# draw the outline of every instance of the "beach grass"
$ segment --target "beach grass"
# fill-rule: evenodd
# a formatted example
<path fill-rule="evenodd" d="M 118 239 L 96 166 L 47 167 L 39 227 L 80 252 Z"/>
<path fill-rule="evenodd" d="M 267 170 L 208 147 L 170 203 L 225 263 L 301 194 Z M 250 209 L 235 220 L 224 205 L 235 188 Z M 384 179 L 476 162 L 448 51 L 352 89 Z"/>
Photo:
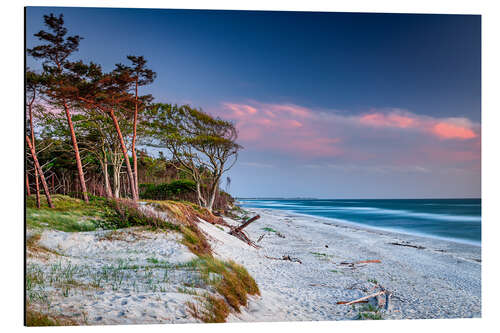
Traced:
<path fill-rule="evenodd" d="M 260 291 L 255 281 L 244 267 L 232 261 L 223 261 L 210 256 L 204 256 L 191 261 L 191 265 L 198 268 L 201 273 L 202 278 L 206 284 L 212 286 L 217 293 L 221 295 L 236 312 L 240 312 L 240 307 L 247 305 L 248 299 L 248 295 L 260 295 Z"/>
<path fill-rule="evenodd" d="M 148 202 L 154 209 L 141 209 L 139 205 L 128 200 L 110 200 L 102 198 L 92 198 L 88 204 L 82 200 L 61 195 L 53 195 L 54 208 L 49 208 L 44 200 L 40 209 L 36 208 L 34 198 L 27 197 L 27 225 L 35 231 L 27 241 L 28 252 L 61 255 L 55 251 L 42 247 L 39 242 L 43 229 L 52 229 L 67 232 L 93 231 L 99 229 L 112 229 L 99 237 L 97 241 L 129 241 L 130 231 L 121 228 L 144 226 L 151 230 L 179 232 L 182 236 L 181 242 L 197 257 L 192 261 L 174 265 L 156 257 L 146 258 L 147 264 L 133 264 L 126 262 L 119 262 L 103 266 L 97 270 L 90 267 L 58 263 L 44 267 L 34 264 L 28 264 L 26 277 L 27 301 L 37 304 L 47 304 L 50 289 L 65 298 L 73 295 L 80 290 L 91 290 L 108 289 L 117 291 L 127 287 L 135 291 L 142 290 L 155 292 L 167 290 L 170 272 L 177 270 L 190 270 L 195 273 L 194 280 L 186 280 L 178 291 L 195 296 L 201 301 L 197 304 L 186 303 L 192 316 L 204 322 L 224 322 L 230 311 L 240 312 L 240 307 L 248 305 L 248 295 L 260 295 L 260 291 L 255 281 L 244 267 L 232 261 L 224 261 L 214 258 L 210 244 L 198 225 L 200 219 L 215 225 L 225 223 L 221 218 L 215 216 L 207 210 L 191 203 L 172 201 Z M 57 325 L 66 325 L 66 322 L 34 310 L 29 315 L 32 326 Z M 200 294 L 197 288 L 204 288 L 207 292 Z M 158 274 L 155 270 L 163 270 L 165 274 Z M 134 285 L 128 285 L 128 281 L 134 280 Z"/>

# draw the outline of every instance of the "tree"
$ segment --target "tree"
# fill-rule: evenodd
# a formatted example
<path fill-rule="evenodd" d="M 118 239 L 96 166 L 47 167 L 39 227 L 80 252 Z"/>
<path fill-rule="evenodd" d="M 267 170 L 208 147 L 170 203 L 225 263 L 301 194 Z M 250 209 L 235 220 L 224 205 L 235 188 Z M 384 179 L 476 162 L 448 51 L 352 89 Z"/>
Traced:
<path fill-rule="evenodd" d="M 41 87 L 44 83 L 44 77 L 28 69 L 26 73 L 26 90 L 28 113 L 29 127 L 32 147 L 35 154 L 36 154 L 36 147 L 34 126 L 33 117 L 33 112 L 34 104 L 37 98 L 37 93 L 40 91 Z M 37 208 L 40 208 L 40 192 L 38 174 L 38 170 L 35 166 L 34 172 L 35 184 L 35 190 L 36 202 Z M 30 195 L 29 188 L 29 178 L 27 173 L 26 177 L 28 189 L 28 195 Z"/>
<path fill-rule="evenodd" d="M 134 96 L 135 94 L 134 103 L 134 114 L 133 129 L 132 144 L 131 148 L 133 161 L 133 169 L 136 191 L 137 191 L 136 195 L 139 196 L 139 190 L 138 171 L 136 150 L 137 128 L 139 109 L 139 105 L 143 106 L 144 102 L 153 100 L 151 95 L 143 96 L 139 99 L 138 91 L 138 87 L 150 84 L 153 82 L 156 77 L 156 73 L 151 70 L 146 68 L 146 61 L 143 56 L 127 56 L 127 59 L 132 62 L 132 66 L 130 67 L 120 64 L 116 65 L 118 72 L 126 72 L 133 79 L 134 85 Z"/>
<path fill-rule="evenodd" d="M 120 125 L 118 120 L 117 113 L 124 110 L 129 110 L 130 106 L 133 101 L 133 96 L 128 91 L 133 80 L 128 73 L 124 71 L 116 70 L 110 73 L 103 73 L 101 68 L 98 64 L 91 63 L 87 65 L 80 61 L 72 63 L 67 66 L 72 72 L 76 82 L 77 79 L 79 83 L 75 85 L 75 89 L 73 97 L 75 102 L 79 102 L 82 107 L 87 109 L 96 108 L 106 113 L 111 117 L 120 145 L 125 162 L 127 171 L 131 194 L 134 201 L 138 201 L 138 192 L 136 188 L 135 180 L 128 156 L 128 151 Z"/>
<path fill-rule="evenodd" d="M 45 43 L 28 49 L 28 53 L 34 58 L 43 60 L 43 67 L 47 80 L 44 91 L 49 103 L 54 106 L 63 108 L 65 113 L 71 137 L 81 187 L 84 200 L 88 203 L 88 198 L 83 169 L 77 140 L 71 116 L 70 107 L 70 102 L 71 96 L 74 92 L 71 80 L 72 77 L 68 75 L 65 69 L 69 62 L 68 57 L 73 53 L 78 50 L 79 44 L 82 39 L 79 35 L 71 36 L 67 36 L 67 30 L 64 26 L 64 21 L 62 13 L 58 18 L 52 14 L 48 15 L 44 15 L 44 22 L 50 32 L 42 30 L 35 35 L 41 41 Z"/>
<path fill-rule="evenodd" d="M 47 183 L 46 182 L 43 171 L 38 161 L 35 151 L 28 135 L 26 135 L 26 141 L 34 162 L 35 168 L 37 169 L 41 179 L 42 185 L 43 186 L 48 205 L 50 208 L 54 208 L 51 198 Z"/>
<path fill-rule="evenodd" d="M 167 104 L 157 104 L 149 113 L 150 134 L 157 146 L 164 147 L 168 149 L 172 155 L 174 161 L 190 174 L 196 183 L 196 188 L 199 204 L 211 211 L 218 191 L 222 175 L 234 165 L 237 159 L 238 152 L 242 147 L 235 142 L 237 138 L 237 131 L 232 123 L 212 116 L 202 111 L 186 105 L 178 107 Z M 201 188 L 205 184 L 207 188 L 207 194 L 204 198 Z"/>

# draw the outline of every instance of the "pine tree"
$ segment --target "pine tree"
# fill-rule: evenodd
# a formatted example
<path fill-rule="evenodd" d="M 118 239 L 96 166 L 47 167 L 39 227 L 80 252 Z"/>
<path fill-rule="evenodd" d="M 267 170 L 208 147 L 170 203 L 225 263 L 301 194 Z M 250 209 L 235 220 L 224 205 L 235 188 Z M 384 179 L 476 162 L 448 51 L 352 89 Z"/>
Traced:
<path fill-rule="evenodd" d="M 44 93 L 51 104 L 54 106 L 63 108 L 66 116 L 76 160 L 78 174 L 84 200 L 88 203 L 88 197 L 78 144 L 70 112 L 70 97 L 73 92 L 71 77 L 67 73 L 66 67 L 69 62 L 68 57 L 73 53 L 77 51 L 82 37 L 77 35 L 73 36 L 67 36 L 67 30 L 64 26 L 64 21 L 62 13 L 58 18 L 52 14 L 48 15 L 44 15 L 44 22 L 50 32 L 42 30 L 34 35 L 43 43 L 28 50 L 28 53 L 34 58 L 43 60 L 44 73 L 47 78 L 47 83 L 45 87 Z"/>
<path fill-rule="evenodd" d="M 125 72 L 133 79 L 134 85 L 134 117 L 133 126 L 132 147 L 131 145 L 133 164 L 134 181 L 135 183 L 136 195 L 139 196 L 138 168 L 137 163 L 136 146 L 138 117 L 140 105 L 143 106 L 146 101 L 151 101 L 152 97 L 149 95 L 143 96 L 139 99 L 138 91 L 138 87 L 150 84 L 156 79 L 156 73 L 151 70 L 146 68 L 146 61 L 143 56 L 131 56 L 131 55 L 126 58 L 132 62 L 132 66 L 127 66 L 120 64 L 116 65 L 118 72 Z"/>

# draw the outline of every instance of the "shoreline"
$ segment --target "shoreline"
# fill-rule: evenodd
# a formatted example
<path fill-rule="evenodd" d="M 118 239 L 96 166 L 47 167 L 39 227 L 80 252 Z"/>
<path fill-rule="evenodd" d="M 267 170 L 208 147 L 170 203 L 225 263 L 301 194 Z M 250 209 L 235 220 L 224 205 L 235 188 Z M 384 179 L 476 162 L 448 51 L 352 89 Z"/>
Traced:
<path fill-rule="evenodd" d="M 349 227 L 396 234 L 438 240 L 465 245 L 473 246 L 481 248 L 483 243 L 480 241 L 471 241 L 457 238 L 445 237 L 422 233 L 416 232 L 412 232 L 395 228 L 388 228 L 372 226 L 365 224 L 337 218 L 327 217 L 296 212 L 288 210 L 275 208 L 260 208 L 246 207 L 240 201 L 239 205 L 244 209 L 249 211 L 254 210 L 268 210 L 272 212 L 283 213 L 291 216 L 304 217 L 314 219 L 323 220 L 335 223 L 334 226 L 341 225 Z"/>
<path fill-rule="evenodd" d="M 264 208 L 244 208 L 254 214 L 260 214 L 261 218 L 248 226 L 245 231 L 254 242 L 264 235 L 261 241 L 257 243 L 262 248 L 254 249 L 217 233 L 216 228 L 203 224 L 203 231 L 215 236 L 212 245 L 216 253 L 223 258 L 235 260 L 245 266 L 258 283 L 263 295 L 261 299 L 253 300 L 243 314 L 233 314 L 230 321 L 352 320 L 358 317 L 363 305 L 353 307 L 336 304 L 342 301 L 350 301 L 368 295 L 378 284 L 394 294 L 393 307 L 390 311 L 382 310 L 376 314 L 385 319 L 467 318 L 481 317 L 481 248 L 477 246 L 429 238 L 339 224 L 323 223 L 320 218 Z M 281 260 L 285 255 L 300 262 Z M 354 264 L 369 260 L 380 261 L 375 263 Z"/>
<path fill-rule="evenodd" d="M 257 283 L 262 296 L 249 296 L 247 307 L 240 307 L 241 313 L 231 312 L 227 318 L 228 322 L 323 321 L 370 319 L 476 318 L 481 316 L 481 247 L 365 228 L 349 225 L 327 223 L 321 219 L 277 210 L 252 208 L 245 210 L 262 216 L 243 230 L 259 247 L 253 247 L 228 233 L 232 228 L 242 223 L 224 216 L 227 225 L 213 224 L 200 219 L 197 226 L 209 242 L 214 257 L 225 262 L 233 261 L 243 266 Z M 201 322 L 189 312 L 188 302 L 199 302 L 198 296 L 210 291 L 190 264 L 195 257 L 185 245 L 180 234 L 173 231 L 154 231 L 140 226 L 122 229 L 73 232 L 50 230 L 28 230 L 28 239 L 33 245 L 28 248 L 27 271 L 33 285 L 29 292 L 37 303 L 36 310 L 48 311 L 86 325 Z M 391 308 L 379 308 L 376 303 L 349 305 L 342 304 L 371 294 L 379 287 L 392 293 Z"/>

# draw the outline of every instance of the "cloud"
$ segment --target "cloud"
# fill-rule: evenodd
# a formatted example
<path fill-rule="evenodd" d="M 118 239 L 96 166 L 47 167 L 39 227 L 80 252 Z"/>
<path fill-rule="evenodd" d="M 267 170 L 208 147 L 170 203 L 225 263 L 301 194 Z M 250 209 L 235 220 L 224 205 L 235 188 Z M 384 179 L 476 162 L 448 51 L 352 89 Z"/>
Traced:
<path fill-rule="evenodd" d="M 445 122 L 440 122 L 433 126 L 432 132 L 439 137 L 445 139 L 471 139 L 476 137 L 476 134 L 470 129 L 466 127 Z"/>
<path fill-rule="evenodd" d="M 323 133 L 314 126 L 316 119 L 315 113 L 307 108 L 291 104 L 269 104 L 254 102 L 247 104 L 226 102 L 222 104 L 223 108 L 218 114 L 235 122 L 239 132 L 239 138 L 243 144 L 248 143 L 253 147 L 307 156 L 334 156 L 340 154 L 337 144 L 341 139 L 333 137 L 328 133 Z"/>
<path fill-rule="evenodd" d="M 253 101 L 243 103 L 229 102 L 222 103 L 222 107 L 212 112 L 224 118 L 233 120 L 239 132 L 239 141 L 245 148 L 256 152 L 267 153 L 283 158 L 302 159 L 305 165 L 339 164 L 341 168 L 353 169 L 353 165 L 361 165 L 372 170 L 395 172 L 400 170 L 423 173 L 442 166 L 475 169 L 480 169 L 480 124 L 465 118 L 442 118 L 416 114 L 403 109 L 372 109 L 359 114 L 334 110 L 316 110 L 289 103 L 265 103 Z M 363 168 L 360 172 L 368 170 Z"/>
<path fill-rule="evenodd" d="M 359 122 L 368 126 L 385 127 L 408 128 L 415 127 L 418 125 L 418 121 L 410 116 L 401 115 L 397 113 L 385 114 L 378 112 L 374 113 L 366 114 L 359 118 Z"/>
<path fill-rule="evenodd" d="M 473 128 L 474 124 L 466 118 L 436 118 L 428 116 L 422 116 L 397 109 L 388 112 L 372 112 L 364 114 L 359 117 L 359 123 L 366 126 L 381 128 L 393 128 L 415 130 L 428 133 L 444 140 L 466 140 L 478 137 Z"/>

